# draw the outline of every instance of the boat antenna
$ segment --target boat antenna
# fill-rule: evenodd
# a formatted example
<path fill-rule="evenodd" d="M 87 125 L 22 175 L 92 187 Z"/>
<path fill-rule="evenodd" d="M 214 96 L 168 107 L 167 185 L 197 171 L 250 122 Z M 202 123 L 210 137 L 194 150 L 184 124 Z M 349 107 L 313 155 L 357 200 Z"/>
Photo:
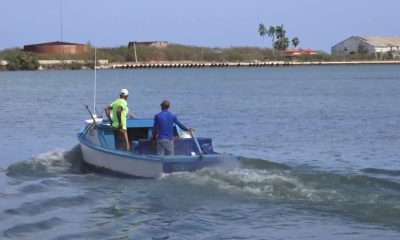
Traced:
<path fill-rule="evenodd" d="M 96 91 L 97 75 L 97 65 L 96 46 L 94 49 L 94 91 L 93 108 L 93 113 L 96 113 Z"/>

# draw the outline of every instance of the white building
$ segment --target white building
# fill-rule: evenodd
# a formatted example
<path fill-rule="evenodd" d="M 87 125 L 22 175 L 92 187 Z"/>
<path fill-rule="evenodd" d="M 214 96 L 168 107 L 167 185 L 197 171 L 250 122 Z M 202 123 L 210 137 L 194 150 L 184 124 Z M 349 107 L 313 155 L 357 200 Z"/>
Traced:
<path fill-rule="evenodd" d="M 360 53 L 361 54 L 375 54 L 378 58 L 382 54 L 390 54 L 394 57 L 400 57 L 400 37 L 396 37 L 362 36 L 353 36 L 333 46 L 331 50 L 332 55 L 337 56 L 343 56 L 347 55 Z"/>

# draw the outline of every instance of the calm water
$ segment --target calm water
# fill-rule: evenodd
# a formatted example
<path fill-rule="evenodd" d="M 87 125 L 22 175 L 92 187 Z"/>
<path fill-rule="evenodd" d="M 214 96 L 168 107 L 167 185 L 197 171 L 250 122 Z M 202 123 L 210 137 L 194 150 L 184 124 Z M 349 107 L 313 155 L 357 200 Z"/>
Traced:
<path fill-rule="evenodd" d="M 212 136 L 216 151 L 243 156 L 240 167 L 205 169 L 195 173 L 177 173 L 150 180 L 120 178 L 88 172 L 81 168 L 81 157 L 75 135 L 85 119 L 89 117 L 83 105 L 93 103 L 93 71 L 0 72 L 0 110 L 3 126 L 0 131 L 0 239 L 400 239 L 400 66 L 342 66 L 330 67 L 188 69 L 98 71 L 97 106 L 100 110 L 117 97 L 120 88 L 128 88 L 130 92 L 128 103 L 133 113 L 139 117 L 152 117 L 159 109 L 159 104 L 165 97 L 171 101 L 171 108 L 187 126 L 196 128 L 197 136 Z"/>

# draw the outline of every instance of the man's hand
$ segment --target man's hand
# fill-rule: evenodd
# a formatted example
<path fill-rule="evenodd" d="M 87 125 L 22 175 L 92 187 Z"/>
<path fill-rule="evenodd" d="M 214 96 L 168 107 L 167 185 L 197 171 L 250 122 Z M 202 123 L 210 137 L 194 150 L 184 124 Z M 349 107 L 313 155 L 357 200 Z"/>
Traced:
<path fill-rule="evenodd" d="M 196 131 L 192 128 L 187 129 L 190 131 L 188 132 L 192 132 Z"/>

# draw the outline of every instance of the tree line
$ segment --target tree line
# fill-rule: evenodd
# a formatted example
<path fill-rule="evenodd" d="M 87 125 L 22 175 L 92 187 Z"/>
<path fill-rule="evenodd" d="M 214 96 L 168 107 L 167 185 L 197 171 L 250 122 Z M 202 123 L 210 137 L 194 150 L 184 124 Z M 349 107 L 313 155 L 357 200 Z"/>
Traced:
<path fill-rule="evenodd" d="M 257 47 L 243 47 L 215 48 L 191 46 L 176 44 L 170 44 L 166 47 L 162 48 L 140 45 L 136 46 L 136 56 L 133 48 L 125 46 L 121 46 L 109 48 L 97 48 L 97 59 L 106 59 L 111 63 L 116 63 L 135 62 L 136 60 L 140 63 L 155 62 L 179 62 L 183 61 L 194 62 L 245 62 L 264 61 L 272 58 L 272 51 L 269 49 L 261 49 Z M 87 63 L 82 64 L 80 63 L 46 66 L 47 68 L 62 69 L 79 69 L 85 67 L 91 67 L 94 57 L 94 47 L 89 53 L 73 54 L 43 54 L 23 51 L 21 48 L 11 48 L 0 51 L 0 60 L 7 60 L 8 66 L 0 66 L 4 70 L 34 70 L 38 68 L 40 60 L 83 60 Z"/>
<path fill-rule="evenodd" d="M 340 57 L 332 56 L 326 53 L 320 52 L 316 55 L 302 55 L 289 58 L 285 56 L 284 51 L 289 47 L 290 43 L 296 48 L 300 42 L 297 37 L 292 38 L 290 42 L 286 35 L 286 31 L 283 25 L 275 26 L 270 26 L 267 30 L 264 25 L 260 23 L 258 32 L 263 39 L 263 47 L 265 38 L 267 36 L 272 38 L 272 48 L 261 47 L 242 47 L 216 48 L 191 46 L 176 44 L 170 44 L 164 48 L 159 48 L 151 46 L 138 45 L 136 48 L 137 55 L 135 56 L 134 49 L 127 46 L 120 46 L 109 48 L 97 48 L 97 59 L 106 59 L 111 63 L 122 63 L 139 61 L 137 63 L 160 62 L 180 62 L 184 61 L 191 62 L 251 62 L 275 60 L 279 60 L 283 61 L 295 59 L 297 61 L 340 61 L 363 60 L 371 60 L 376 59 L 374 55 L 361 54 L 363 49 L 359 50 L 360 54 L 349 55 Z M 94 64 L 94 48 L 88 53 L 75 54 L 71 55 L 63 54 L 58 54 L 52 55 L 27 52 L 20 48 L 11 48 L 9 49 L 0 50 L 0 60 L 5 60 L 9 64 L 5 66 L 0 64 L 0 70 L 34 70 L 38 69 L 40 60 L 83 60 L 84 63 L 73 62 L 75 63 L 50 66 L 41 66 L 47 69 L 73 69 L 92 68 Z M 390 56 L 383 55 L 379 58 L 382 60 L 391 59 Z M 274 53 L 279 50 L 279 54 Z"/>

